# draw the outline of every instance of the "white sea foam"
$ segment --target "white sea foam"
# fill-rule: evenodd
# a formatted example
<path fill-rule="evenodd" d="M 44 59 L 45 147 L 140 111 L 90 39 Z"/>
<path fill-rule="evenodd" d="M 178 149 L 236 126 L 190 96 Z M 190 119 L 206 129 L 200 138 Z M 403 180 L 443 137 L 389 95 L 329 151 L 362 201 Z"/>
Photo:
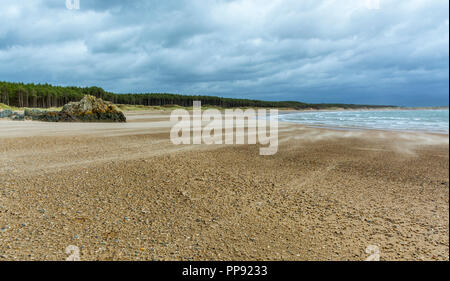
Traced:
<path fill-rule="evenodd" d="M 304 125 L 349 128 L 357 128 L 376 129 L 389 130 L 412 131 L 418 131 L 442 133 L 449 134 L 449 110 L 368 110 L 362 111 L 325 111 L 301 112 L 282 114 L 278 115 L 279 121 L 286 122 L 300 123 Z"/>

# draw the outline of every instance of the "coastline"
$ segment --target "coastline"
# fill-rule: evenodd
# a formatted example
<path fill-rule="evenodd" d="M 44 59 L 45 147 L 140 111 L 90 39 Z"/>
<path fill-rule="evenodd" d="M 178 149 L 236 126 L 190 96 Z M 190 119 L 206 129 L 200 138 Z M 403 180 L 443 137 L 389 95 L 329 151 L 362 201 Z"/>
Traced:
<path fill-rule="evenodd" d="M 0 149 L 4 156 L 0 161 L 1 191 L 0 209 L 0 260 L 62 260 L 67 257 L 63 250 L 69 245 L 80 246 L 82 260 L 363 260 L 368 257 L 364 250 L 369 244 L 380 247 L 382 260 L 449 260 L 449 148 L 447 136 L 425 133 L 412 133 L 375 130 L 333 130 L 280 122 L 279 153 L 269 157 L 260 156 L 256 145 L 175 146 L 169 140 L 170 123 L 167 112 L 134 112 L 126 112 L 128 124 L 84 123 L 57 123 L 0 121 Z"/>
<path fill-rule="evenodd" d="M 305 124 L 290 122 L 279 122 L 281 123 L 292 124 L 296 124 L 304 126 L 309 128 L 324 129 L 328 130 L 347 131 L 370 131 L 382 133 L 382 132 L 403 133 L 420 134 L 449 136 L 450 132 L 446 132 L 419 130 L 411 130 L 389 129 L 380 129 L 361 127 L 344 127 L 325 125 L 315 125 Z"/>

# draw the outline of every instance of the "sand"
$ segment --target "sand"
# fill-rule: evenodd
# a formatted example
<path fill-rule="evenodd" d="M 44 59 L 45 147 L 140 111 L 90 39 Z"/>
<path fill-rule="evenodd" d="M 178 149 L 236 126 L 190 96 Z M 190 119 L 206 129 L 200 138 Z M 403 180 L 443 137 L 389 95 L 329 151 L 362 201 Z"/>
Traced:
<path fill-rule="evenodd" d="M 0 260 L 65 260 L 68 256 L 64 251 L 70 244 L 80 248 L 80 260 L 365 260 L 369 255 L 365 251 L 370 244 L 379 247 L 381 260 L 449 260 L 449 136 L 420 133 L 321 129 L 281 123 L 279 152 L 272 156 L 259 156 L 259 145 L 173 145 L 169 139 L 170 122 L 166 112 L 129 112 L 127 124 L 17 122 L 0 120 Z"/>

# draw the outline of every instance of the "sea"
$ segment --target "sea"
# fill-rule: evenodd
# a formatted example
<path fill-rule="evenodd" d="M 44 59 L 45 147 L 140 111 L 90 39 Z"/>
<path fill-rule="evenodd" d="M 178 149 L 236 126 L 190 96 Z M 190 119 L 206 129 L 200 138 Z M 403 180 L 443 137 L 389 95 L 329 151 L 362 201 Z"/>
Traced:
<path fill-rule="evenodd" d="M 298 123 L 313 126 L 335 128 L 373 129 L 384 130 L 409 131 L 416 131 L 449 134 L 449 109 L 437 109 L 423 110 L 415 109 L 411 110 L 403 109 L 401 110 L 354 110 L 332 111 L 309 111 L 290 113 L 280 113 L 277 119 L 281 122 L 287 122 Z"/>

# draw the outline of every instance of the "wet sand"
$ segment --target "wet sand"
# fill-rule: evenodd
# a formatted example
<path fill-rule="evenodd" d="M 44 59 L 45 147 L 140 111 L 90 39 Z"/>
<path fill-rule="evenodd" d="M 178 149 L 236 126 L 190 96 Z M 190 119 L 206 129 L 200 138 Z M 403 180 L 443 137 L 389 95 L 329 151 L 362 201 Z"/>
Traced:
<path fill-rule="evenodd" d="M 449 260 L 449 150 L 448 135 L 308 128 L 300 125 L 280 124 L 279 152 L 272 156 L 259 156 L 259 145 L 173 145 L 169 139 L 170 122 L 166 112 L 135 112 L 127 114 L 128 124 L 19 122 L 0 120 L 0 260 L 64 260 L 68 256 L 64 251 L 69 244 L 79 247 L 81 260 L 364 260 L 369 256 L 365 251 L 368 245 L 379 246 L 381 260 Z"/>

